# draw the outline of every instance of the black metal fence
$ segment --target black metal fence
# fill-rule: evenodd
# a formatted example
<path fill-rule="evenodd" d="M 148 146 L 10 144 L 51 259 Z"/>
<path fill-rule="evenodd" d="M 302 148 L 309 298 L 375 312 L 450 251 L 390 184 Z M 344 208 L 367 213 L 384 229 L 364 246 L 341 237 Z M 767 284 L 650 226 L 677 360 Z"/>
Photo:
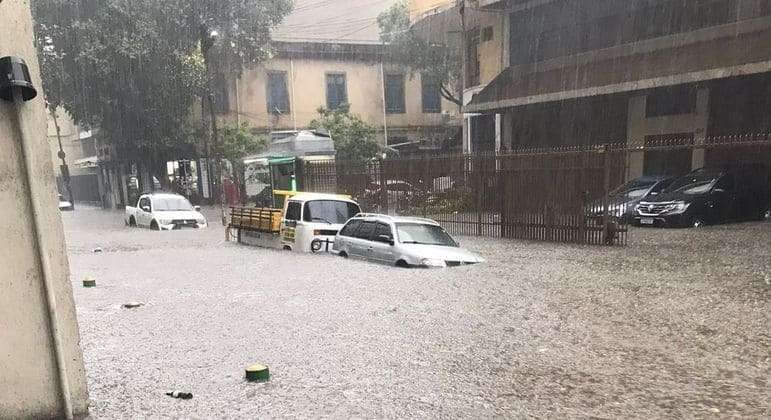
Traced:
<path fill-rule="evenodd" d="M 747 163 L 759 164 L 771 169 L 771 138 L 766 134 L 689 140 L 669 139 L 644 142 L 541 149 L 523 149 L 496 155 L 481 154 L 383 160 L 364 163 L 356 162 L 310 162 L 304 168 L 304 183 L 306 191 L 346 193 L 354 196 L 365 211 L 425 217 L 437 220 L 452 233 L 457 234 L 585 244 L 626 245 L 629 229 L 624 218 L 615 217 L 611 201 L 615 189 L 631 179 L 652 171 L 675 173 L 685 166 L 689 169 L 694 165 L 719 166 Z M 669 162 L 686 158 L 687 162 Z M 769 174 L 765 171 L 766 186 Z"/>

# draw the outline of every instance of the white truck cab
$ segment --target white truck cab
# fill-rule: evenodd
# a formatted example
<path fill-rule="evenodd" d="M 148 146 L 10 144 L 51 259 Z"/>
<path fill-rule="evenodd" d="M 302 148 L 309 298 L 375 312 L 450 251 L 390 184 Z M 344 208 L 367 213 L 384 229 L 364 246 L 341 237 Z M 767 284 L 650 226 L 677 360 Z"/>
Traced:
<path fill-rule="evenodd" d="M 200 212 L 200 207 L 191 205 L 187 198 L 178 194 L 164 193 L 154 193 L 152 194 L 144 194 L 139 197 L 136 207 L 126 206 L 124 220 L 126 225 L 134 227 L 145 227 L 157 230 L 168 230 L 186 228 L 204 228 L 208 225 L 206 219 Z"/>
<path fill-rule="evenodd" d="M 337 233 L 347 221 L 361 211 L 359 205 L 349 197 L 344 195 L 313 193 L 299 193 L 286 196 L 280 230 L 281 248 L 301 252 L 327 252 L 331 251 Z"/>

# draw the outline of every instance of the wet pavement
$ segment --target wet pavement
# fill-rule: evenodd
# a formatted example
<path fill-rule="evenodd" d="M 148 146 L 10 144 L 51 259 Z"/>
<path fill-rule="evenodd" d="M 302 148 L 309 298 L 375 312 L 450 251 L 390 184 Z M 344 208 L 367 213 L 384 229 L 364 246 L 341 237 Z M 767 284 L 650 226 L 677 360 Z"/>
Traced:
<path fill-rule="evenodd" d="M 328 256 L 302 255 L 230 244 L 216 221 L 208 230 L 159 232 L 124 227 L 120 213 L 79 208 L 75 213 L 63 213 L 93 417 L 392 417 L 687 417 L 732 416 L 760 418 L 769 416 L 769 323 L 771 284 L 771 222 L 708 227 L 697 230 L 633 229 L 626 248 L 588 247 L 462 237 L 461 244 L 485 256 L 487 264 L 440 270 L 405 270 Z M 243 370 L 257 361 L 269 365 L 272 376 L 268 383 L 246 383 Z M 193 400 L 177 400 L 163 394 L 175 390 L 193 392 Z M 80 281 L 88 274 L 97 279 L 97 288 L 83 288 Z M 135 300 L 145 305 L 129 310 L 120 305 Z"/>

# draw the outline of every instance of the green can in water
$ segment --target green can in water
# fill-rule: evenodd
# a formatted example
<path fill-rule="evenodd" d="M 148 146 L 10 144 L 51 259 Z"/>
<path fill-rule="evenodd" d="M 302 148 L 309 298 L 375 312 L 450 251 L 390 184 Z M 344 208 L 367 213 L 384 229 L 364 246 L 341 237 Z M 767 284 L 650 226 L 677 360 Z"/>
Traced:
<path fill-rule="evenodd" d="M 246 368 L 246 379 L 249 381 L 257 381 L 261 382 L 269 380 L 269 369 L 267 366 L 260 364 L 255 364 Z"/>

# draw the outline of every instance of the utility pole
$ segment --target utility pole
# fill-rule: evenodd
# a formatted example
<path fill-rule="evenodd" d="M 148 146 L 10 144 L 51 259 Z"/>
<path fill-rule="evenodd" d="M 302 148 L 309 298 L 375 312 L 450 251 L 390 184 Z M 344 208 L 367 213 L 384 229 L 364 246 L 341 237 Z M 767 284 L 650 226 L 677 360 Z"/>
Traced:
<path fill-rule="evenodd" d="M 71 186 L 71 179 L 68 166 L 66 162 L 66 154 L 63 149 L 60 126 L 59 126 L 57 114 L 55 109 L 51 109 L 50 113 L 51 113 L 56 131 L 59 150 L 57 155 L 61 161 L 60 172 L 62 177 L 69 201 L 73 210 L 75 209 L 75 202 Z"/>

